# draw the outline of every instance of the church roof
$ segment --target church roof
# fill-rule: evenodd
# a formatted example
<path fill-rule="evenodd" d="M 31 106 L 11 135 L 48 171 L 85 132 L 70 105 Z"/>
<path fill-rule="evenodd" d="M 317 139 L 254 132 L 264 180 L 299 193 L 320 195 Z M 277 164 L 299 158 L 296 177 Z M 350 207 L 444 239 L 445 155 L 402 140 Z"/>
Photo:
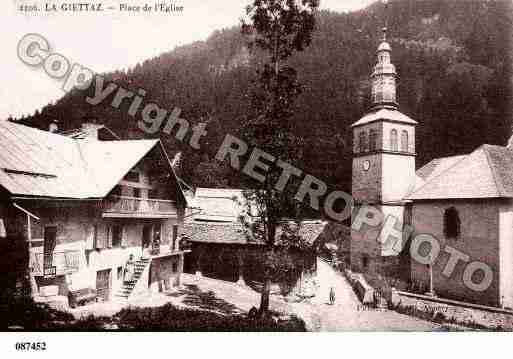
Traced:
<path fill-rule="evenodd" d="M 422 179 L 421 185 L 416 188 L 407 198 L 413 200 L 440 199 L 500 198 L 513 198 L 513 150 L 506 147 L 490 145 L 484 145 L 467 155 L 435 159 L 417 171 L 417 177 Z"/>
<path fill-rule="evenodd" d="M 378 53 L 380 51 L 391 51 L 391 47 L 389 43 L 385 41 L 383 41 L 383 43 L 382 41 L 378 47 L 378 51 L 377 49 Z"/>
<path fill-rule="evenodd" d="M 425 182 L 445 171 L 467 156 L 468 155 L 455 155 L 457 156 L 444 157 L 435 159 L 431 161 L 416 171 L 416 175 L 421 178 Z"/>
<path fill-rule="evenodd" d="M 396 122 L 398 122 L 415 125 L 418 123 L 406 115 L 395 109 L 382 108 L 377 110 L 370 112 L 365 115 L 359 120 L 350 127 L 354 127 L 362 125 L 381 120 L 386 120 Z"/>

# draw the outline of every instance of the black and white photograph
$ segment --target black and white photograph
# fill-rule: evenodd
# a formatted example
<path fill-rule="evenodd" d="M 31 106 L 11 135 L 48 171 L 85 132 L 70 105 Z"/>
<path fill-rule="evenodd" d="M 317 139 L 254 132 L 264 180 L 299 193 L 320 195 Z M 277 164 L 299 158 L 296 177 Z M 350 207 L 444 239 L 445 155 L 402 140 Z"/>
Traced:
<path fill-rule="evenodd" d="M 0 75 L 0 332 L 0 353 L 70 357 L 65 345 L 80 353 L 101 348 L 100 341 L 114 339 L 107 355 L 174 355 L 200 357 L 217 354 L 261 358 L 258 348 L 293 357 L 340 356 L 340 346 L 359 346 L 354 355 L 393 346 L 388 342 L 373 345 L 372 339 L 389 334 L 401 357 L 417 355 L 400 347 L 412 333 L 421 332 L 426 354 L 445 338 L 458 337 L 479 344 L 474 335 L 502 337 L 513 330 L 513 1 L 507 0 L 97 0 L 5 0 L 0 3 L 1 50 Z M 300 345 L 290 353 L 284 343 Z M 265 343 L 282 337 L 283 345 Z M 200 333 L 211 333 L 207 345 Z M 367 332 L 359 343 L 356 333 Z"/>

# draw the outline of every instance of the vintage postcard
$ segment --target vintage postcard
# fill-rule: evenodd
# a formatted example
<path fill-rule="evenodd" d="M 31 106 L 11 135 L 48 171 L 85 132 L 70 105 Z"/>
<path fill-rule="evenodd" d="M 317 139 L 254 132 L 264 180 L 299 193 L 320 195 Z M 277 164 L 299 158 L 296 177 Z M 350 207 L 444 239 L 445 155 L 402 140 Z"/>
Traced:
<path fill-rule="evenodd" d="M 500 332 L 513 330 L 513 143 L 512 2 L 508 0 L 238 0 L 216 1 L 184 0 L 101 0 L 97 1 L 7 0 L 2 2 L 0 136 L 0 330 L 6 333 L 93 332 Z M 46 341 L 26 340 L 11 344 L 18 353 L 48 351 Z"/>

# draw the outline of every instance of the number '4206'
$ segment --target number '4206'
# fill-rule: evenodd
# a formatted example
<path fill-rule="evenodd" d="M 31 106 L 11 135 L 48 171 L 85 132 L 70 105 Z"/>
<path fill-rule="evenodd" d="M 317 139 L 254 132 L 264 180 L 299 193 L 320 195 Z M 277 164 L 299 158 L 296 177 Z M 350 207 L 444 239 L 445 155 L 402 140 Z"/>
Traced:
<path fill-rule="evenodd" d="M 17 342 L 15 346 L 15 349 L 19 351 L 42 351 L 46 350 L 46 343 L 44 342 Z"/>

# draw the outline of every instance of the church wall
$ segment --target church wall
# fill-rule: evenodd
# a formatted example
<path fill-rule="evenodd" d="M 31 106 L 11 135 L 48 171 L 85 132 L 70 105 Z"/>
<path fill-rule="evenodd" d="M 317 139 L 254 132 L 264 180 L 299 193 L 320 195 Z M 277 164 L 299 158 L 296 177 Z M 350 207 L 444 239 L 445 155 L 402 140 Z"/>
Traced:
<path fill-rule="evenodd" d="M 500 294 L 503 306 L 509 308 L 513 308 L 513 202 L 510 200 L 502 205 L 499 210 L 500 232 L 500 239 L 499 243 L 500 251 Z"/>
<path fill-rule="evenodd" d="M 443 297 L 489 305 L 499 305 L 499 203 L 494 200 L 475 201 L 467 200 L 439 200 L 435 201 L 413 202 L 413 223 L 416 233 L 423 233 L 430 234 L 437 238 L 442 249 L 433 266 L 433 277 L 434 289 L 437 294 Z M 471 257 L 470 261 L 482 261 L 491 267 L 494 276 L 492 283 L 488 289 L 482 292 L 477 292 L 466 287 L 463 282 L 463 272 L 467 265 L 460 260 L 449 278 L 442 274 L 450 255 L 443 250 L 447 245 Z M 444 235 L 444 211 L 451 206 L 457 209 L 461 223 L 459 239 L 447 239 Z M 411 264 L 412 281 L 422 284 L 424 288 L 429 289 L 429 267 L 412 259 Z"/>

